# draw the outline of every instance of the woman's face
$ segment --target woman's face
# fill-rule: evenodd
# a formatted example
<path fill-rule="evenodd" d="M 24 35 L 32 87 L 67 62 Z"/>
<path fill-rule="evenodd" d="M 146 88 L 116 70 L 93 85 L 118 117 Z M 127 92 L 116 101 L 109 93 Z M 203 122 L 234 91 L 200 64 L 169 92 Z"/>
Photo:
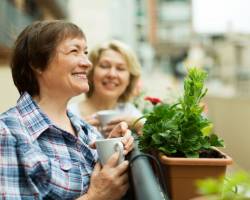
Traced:
<path fill-rule="evenodd" d="M 41 73 L 38 77 L 39 84 L 41 92 L 46 91 L 51 91 L 55 94 L 62 94 L 68 97 L 72 97 L 88 91 L 89 87 L 87 77 L 87 73 L 90 67 L 92 66 L 87 56 L 87 51 L 86 40 L 83 38 L 68 38 L 60 42 L 55 51 L 55 55 L 51 59 L 46 70 Z"/>
<path fill-rule="evenodd" d="M 94 89 L 94 94 L 97 94 L 106 98 L 113 98 L 117 99 L 123 94 L 127 87 L 129 83 L 130 79 L 130 73 L 128 68 L 127 63 L 123 56 L 120 53 L 110 49 L 103 51 L 100 58 L 98 63 L 97 64 L 94 69 L 93 79 Z"/>

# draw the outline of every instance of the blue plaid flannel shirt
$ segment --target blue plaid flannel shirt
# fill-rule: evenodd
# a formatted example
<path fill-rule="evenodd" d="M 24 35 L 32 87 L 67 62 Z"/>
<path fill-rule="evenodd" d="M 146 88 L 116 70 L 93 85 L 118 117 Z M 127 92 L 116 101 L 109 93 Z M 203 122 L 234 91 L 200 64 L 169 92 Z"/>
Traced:
<path fill-rule="evenodd" d="M 54 124 L 50 120 L 40 109 L 28 93 L 24 93 L 17 102 L 17 105 L 6 112 L 0 115 L 0 199 L 11 200 L 16 200 L 20 199 L 24 200 L 37 199 L 74 199 L 80 196 L 86 192 L 88 188 L 91 174 L 94 166 L 97 159 L 97 155 L 96 151 L 89 148 L 88 144 L 100 134 L 94 128 L 86 124 L 72 113 L 68 112 L 68 116 L 77 133 L 77 137 L 59 128 Z"/>

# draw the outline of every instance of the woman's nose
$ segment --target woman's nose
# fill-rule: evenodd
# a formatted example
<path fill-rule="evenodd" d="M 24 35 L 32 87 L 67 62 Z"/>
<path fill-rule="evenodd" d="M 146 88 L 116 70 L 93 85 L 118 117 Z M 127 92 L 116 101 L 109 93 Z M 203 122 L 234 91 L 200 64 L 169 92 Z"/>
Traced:
<path fill-rule="evenodd" d="M 92 67 L 92 63 L 90 61 L 87 56 L 83 56 L 80 61 L 80 65 L 84 67 L 91 68 Z"/>
<path fill-rule="evenodd" d="M 112 77 L 117 76 L 117 70 L 113 67 L 111 67 L 108 72 L 108 75 Z"/>

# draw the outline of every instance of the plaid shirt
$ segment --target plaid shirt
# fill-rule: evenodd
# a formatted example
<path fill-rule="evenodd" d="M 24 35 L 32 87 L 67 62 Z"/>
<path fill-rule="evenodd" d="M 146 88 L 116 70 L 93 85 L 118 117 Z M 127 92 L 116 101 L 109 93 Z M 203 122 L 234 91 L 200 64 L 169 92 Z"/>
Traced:
<path fill-rule="evenodd" d="M 24 93 L 20 98 L 15 107 L 0 115 L 0 199 L 12 200 L 23 199 L 21 200 L 40 199 L 74 199 L 80 196 L 86 192 L 88 188 L 91 174 L 97 158 L 97 152 L 89 148 L 88 144 L 99 135 L 94 129 L 72 114 L 68 112 L 68 116 L 77 133 L 77 137 L 61 129 L 54 124 L 50 120 L 40 109 L 28 93 Z"/>

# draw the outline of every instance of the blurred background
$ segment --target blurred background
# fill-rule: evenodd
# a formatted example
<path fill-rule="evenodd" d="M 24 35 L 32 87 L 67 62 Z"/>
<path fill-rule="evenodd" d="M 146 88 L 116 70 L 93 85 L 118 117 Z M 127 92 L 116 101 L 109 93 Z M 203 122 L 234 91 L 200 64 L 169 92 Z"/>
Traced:
<path fill-rule="evenodd" d="M 250 161 L 247 157 L 250 150 L 250 103 L 250 14 L 249 10 L 250 0 L 101 0 L 84 1 L 80 0 L 0 0 L 0 113 L 14 105 L 19 95 L 13 83 L 9 67 L 9 59 L 15 38 L 25 26 L 36 20 L 53 19 L 64 19 L 74 22 L 83 29 L 87 36 L 89 50 L 98 43 L 111 38 L 119 39 L 129 44 L 137 54 L 143 66 L 142 88 L 148 95 L 167 99 L 174 95 L 182 92 L 183 78 L 186 74 L 186 68 L 192 66 L 201 67 L 209 73 L 207 84 L 209 91 L 205 100 L 208 110 L 208 116 L 214 124 L 215 132 L 225 140 L 226 147 L 225 151 L 234 158 L 234 167 L 250 170 Z"/>

